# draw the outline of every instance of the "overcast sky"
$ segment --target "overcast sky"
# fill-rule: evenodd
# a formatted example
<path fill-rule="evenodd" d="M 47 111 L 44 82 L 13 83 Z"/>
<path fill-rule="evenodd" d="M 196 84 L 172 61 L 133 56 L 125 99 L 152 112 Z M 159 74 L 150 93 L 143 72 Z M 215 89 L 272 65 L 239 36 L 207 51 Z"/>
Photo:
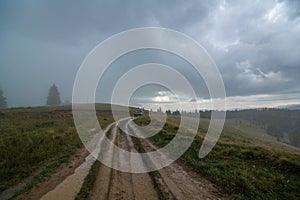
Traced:
<path fill-rule="evenodd" d="M 181 1 L 177 0 L 167 1 L 125 1 L 121 0 L 103 1 L 62 1 L 58 0 L 48 1 L 18 1 L 2 0 L 0 4 L 0 87 L 4 92 L 10 106 L 44 105 L 49 88 L 54 82 L 58 87 L 63 101 L 71 99 L 73 83 L 78 69 L 86 56 L 95 46 L 108 37 L 119 32 L 138 27 L 153 26 L 169 28 L 182 32 L 193 38 L 206 49 L 217 65 L 222 75 L 231 107 L 268 106 L 275 106 L 279 104 L 300 103 L 300 1 L 295 0 L 283 1 L 268 0 L 264 1 L 229 1 L 221 0 L 197 1 Z M 162 88 L 157 88 L 162 91 L 151 91 L 144 96 L 155 102 L 169 101 L 173 97 L 171 93 L 163 92 Z M 199 100 L 207 98 L 199 93 Z"/>

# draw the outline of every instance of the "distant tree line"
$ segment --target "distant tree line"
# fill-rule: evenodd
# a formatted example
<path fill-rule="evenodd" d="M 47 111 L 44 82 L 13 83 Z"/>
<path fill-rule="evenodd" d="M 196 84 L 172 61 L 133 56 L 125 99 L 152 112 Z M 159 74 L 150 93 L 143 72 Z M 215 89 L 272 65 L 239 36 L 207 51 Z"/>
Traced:
<path fill-rule="evenodd" d="M 180 111 L 178 110 L 173 111 L 169 110 L 166 110 L 166 114 L 169 115 L 181 115 Z"/>
<path fill-rule="evenodd" d="M 226 111 L 226 119 L 237 119 L 246 120 L 250 122 L 250 126 L 252 124 L 258 125 L 264 128 L 268 134 L 278 139 L 279 140 L 283 140 L 284 135 L 287 134 L 291 145 L 295 146 L 300 147 L 300 110 L 277 109 L 275 108 L 265 108 L 261 109 L 250 109 L 244 110 Z M 171 115 L 182 115 L 192 117 L 198 117 L 210 119 L 211 117 L 211 111 L 199 111 L 195 110 L 195 112 L 189 112 L 183 111 L 180 113 L 177 109 L 176 111 L 166 110 L 166 114 Z"/>

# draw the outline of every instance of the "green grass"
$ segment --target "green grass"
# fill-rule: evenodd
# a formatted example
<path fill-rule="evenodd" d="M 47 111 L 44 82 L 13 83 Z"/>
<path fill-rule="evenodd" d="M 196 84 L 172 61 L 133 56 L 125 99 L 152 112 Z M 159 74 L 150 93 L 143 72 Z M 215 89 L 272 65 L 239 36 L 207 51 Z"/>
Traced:
<path fill-rule="evenodd" d="M 202 140 L 199 136 L 196 139 L 183 157 L 184 162 L 198 172 L 206 176 L 222 188 L 222 192 L 229 194 L 233 197 L 237 198 L 246 199 L 296 199 L 300 197 L 299 189 L 300 185 L 300 177 L 299 173 L 300 167 L 300 157 L 286 154 L 274 154 L 274 153 L 262 148 L 246 147 L 230 144 L 223 144 L 219 143 L 208 156 L 201 160 L 197 157 Z"/>
<path fill-rule="evenodd" d="M 252 139 L 249 143 L 249 137 L 244 137 L 242 131 L 226 125 L 221 139 L 210 153 L 203 159 L 198 158 L 199 149 L 203 141 L 203 134 L 207 129 L 207 123 L 199 127 L 199 133 L 190 147 L 180 159 L 183 163 L 197 172 L 203 175 L 216 184 L 220 192 L 229 196 L 234 199 L 300 199 L 300 155 L 289 153 L 280 149 L 274 150 L 275 146 L 270 147 L 261 145 L 256 146 Z M 164 146 L 170 142 L 176 133 L 177 129 L 176 125 L 170 124 L 179 120 L 175 119 L 168 119 L 169 123 L 164 126 L 160 133 L 150 138 L 159 146 Z M 144 124 L 149 122 L 146 116 L 135 121 L 139 124 L 143 121 Z M 231 137 L 230 143 L 226 140 Z M 248 132 L 255 130 L 245 130 Z"/>
<path fill-rule="evenodd" d="M 18 183 L 29 176 L 34 176 L 23 189 L 17 192 L 17 195 L 32 188 L 37 183 L 63 163 L 67 161 L 82 145 L 73 122 L 72 111 L 70 106 L 59 106 L 57 107 L 49 107 L 17 108 L 2 110 L 0 112 L 0 178 L 0 192 Z M 113 121 L 109 105 L 96 105 L 97 111 L 97 116 L 101 126 L 104 127 Z"/>
<path fill-rule="evenodd" d="M 13 199 L 19 195 L 33 188 L 33 187 L 44 179 L 44 177 L 46 177 L 53 172 L 63 163 L 67 162 L 68 161 L 68 157 L 64 156 L 63 157 L 50 161 L 49 159 L 41 171 L 33 176 L 26 185 L 15 193 L 13 195 L 10 199 Z"/>
<path fill-rule="evenodd" d="M 55 162 L 62 159 L 64 160 L 75 152 L 77 148 L 81 146 L 81 142 L 74 127 L 71 112 L 58 110 L 49 110 L 47 111 L 36 109 L 14 109 L 2 111 L 0 121 L 0 155 L 1 159 L 0 164 L 0 174 L 1 178 L 0 183 L 0 191 L 1 191 L 17 183 L 21 180 L 27 177 L 44 166 L 51 165 L 51 162 Z"/>
<path fill-rule="evenodd" d="M 89 198 L 90 192 L 91 191 L 96 180 L 98 170 L 100 166 L 100 163 L 97 159 L 92 166 L 88 174 L 85 178 L 83 184 L 79 193 L 77 194 L 75 199 L 78 200 L 84 200 Z"/>

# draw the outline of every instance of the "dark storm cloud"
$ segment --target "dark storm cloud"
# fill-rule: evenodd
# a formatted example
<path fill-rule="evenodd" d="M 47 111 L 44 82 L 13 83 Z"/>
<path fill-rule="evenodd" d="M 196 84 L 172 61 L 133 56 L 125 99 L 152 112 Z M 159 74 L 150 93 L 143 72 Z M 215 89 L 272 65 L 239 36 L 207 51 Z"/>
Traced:
<path fill-rule="evenodd" d="M 4 91 L 11 106 L 22 105 L 35 105 L 44 104 L 48 88 L 52 83 L 56 83 L 61 91 L 63 100 L 71 99 L 72 86 L 76 72 L 84 58 L 91 49 L 110 35 L 132 28 L 147 26 L 159 26 L 173 29 L 184 32 L 194 38 L 206 48 L 219 67 L 226 85 L 226 90 L 229 95 L 243 95 L 289 93 L 299 92 L 300 53 L 300 2 L 295 0 L 285 1 L 179 1 L 66 1 L 52 1 L 0 1 L 0 24 L 1 28 L 0 37 L 0 86 Z"/>
<path fill-rule="evenodd" d="M 206 47 L 218 65 L 224 78 L 228 95 L 244 95 L 255 94 L 278 93 L 299 92 L 299 76 L 300 68 L 299 63 L 300 59 L 299 55 L 300 49 L 300 24 L 299 11 L 300 5 L 292 1 L 284 1 L 280 2 L 274 1 L 228 1 L 220 4 L 212 14 L 207 19 L 207 30 L 201 32 L 202 36 L 197 37 L 200 42 Z M 193 27 L 190 31 L 191 35 L 198 29 Z"/>

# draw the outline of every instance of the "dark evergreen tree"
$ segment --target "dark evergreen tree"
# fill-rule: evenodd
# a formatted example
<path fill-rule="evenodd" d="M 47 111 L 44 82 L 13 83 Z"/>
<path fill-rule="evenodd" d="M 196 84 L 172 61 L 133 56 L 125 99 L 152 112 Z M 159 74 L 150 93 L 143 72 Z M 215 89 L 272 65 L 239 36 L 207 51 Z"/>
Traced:
<path fill-rule="evenodd" d="M 6 99 L 3 95 L 3 91 L 1 89 L 0 92 L 0 109 L 3 108 L 7 108 L 7 103 Z"/>
<path fill-rule="evenodd" d="M 59 105 L 61 104 L 60 95 L 57 88 L 55 84 L 53 84 L 49 91 L 49 93 L 47 99 L 47 105 L 52 106 Z"/>

